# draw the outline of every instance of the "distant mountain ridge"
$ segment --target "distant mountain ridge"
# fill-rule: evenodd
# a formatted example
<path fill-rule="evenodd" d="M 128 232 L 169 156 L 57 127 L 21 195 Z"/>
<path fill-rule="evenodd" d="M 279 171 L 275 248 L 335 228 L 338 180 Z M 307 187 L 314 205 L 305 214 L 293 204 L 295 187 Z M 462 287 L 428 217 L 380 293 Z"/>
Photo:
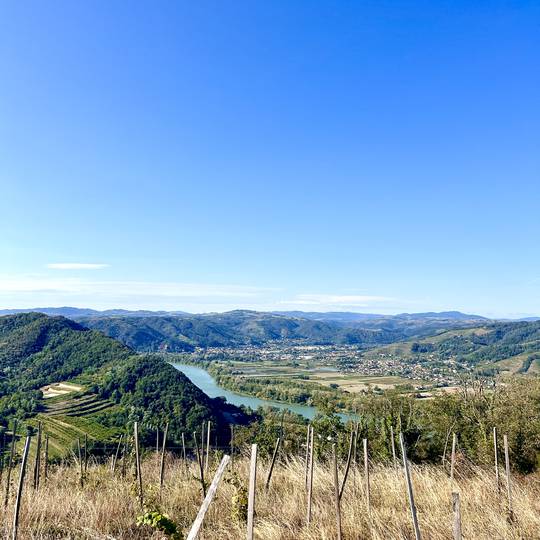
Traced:
<path fill-rule="evenodd" d="M 304 318 L 315 320 L 329 320 L 345 322 L 350 322 L 372 320 L 412 319 L 428 319 L 451 320 L 463 321 L 464 320 L 482 320 L 486 321 L 491 320 L 486 317 L 473 314 L 467 314 L 457 311 L 432 312 L 410 313 L 403 313 L 394 315 L 372 314 L 349 312 L 315 312 L 293 311 L 275 311 L 274 314 Z"/>
<path fill-rule="evenodd" d="M 50 307 L 22 309 L 6 309 L 0 310 L 0 315 L 10 315 L 35 312 L 53 316 L 61 316 L 73 319 L 84 317 L 109 317 L 113 316 L 134 317 L 161 316 L 169 316 L 173 315 L 178 316 L 190 314 L 182 311 L 175 311 L 171 312 L 167 311 L 131 310 L 119 309 L 101 310 L 103 311 L 86 308 L 80 308 L 65 306 L 67 307 Z"/>
<path fill-rule="evenodd" d="M 260 346 L 277 341 L 316 345 L 356 345 L 364 347 L 386 344 L 410 338 L 431 335 L 441 330 L 474 326 L 485 319 L 452 312 L 442 315 L 428 313 L 418 317 L 413 315 L 361 317 L 357 319 L 341 314 L 319 314 L 298 312 L 284 313 L 259 312 L 248 310 L 235 310 L 230 312 L 195 315 L 136 317 L 110 317 L 98 316 L 78 318 L 79 322 L 89 328 L 98 330 L 141 352 L 160 351 L 178 352 L 192 350 L 196 347 L 221 347 Z"/>
<path fill-rule="evenodd" d="M 463 320 L 489 320 L 489 318 L 473 314 L 467 314 L 457 311 L 406 313 L 388 315 L 372 313 L 344 312 L 321 312 L 287 311 L 258 312 L 253 310 L 245 310 L 239 309 L 223 313 L 263 313 L 316 320 L 321 320 L 349 322 L 376 319 L 387 319 L 400 318 L 415 319 L 419 318 L 430 319 Z M 160 310 L 156 311 L 146 310 L 132 310 L 120 309 L 98 310 L 88 308 L 66 307 L 40 307 L 24 309 L 0 309 L 0 315 L 8 315 L 22 313 L 36 312 L 54 316 L 62 316 L 70 318 L 89 317 L 110 317 L 114 316 L 127 317 L 195 316 L 216 316 L 220 313 L 213 313 L 194 314 L 183 311 L 170 311 Z M 540 317 L 530 317 L 522 320 L 536 320 Z"/>

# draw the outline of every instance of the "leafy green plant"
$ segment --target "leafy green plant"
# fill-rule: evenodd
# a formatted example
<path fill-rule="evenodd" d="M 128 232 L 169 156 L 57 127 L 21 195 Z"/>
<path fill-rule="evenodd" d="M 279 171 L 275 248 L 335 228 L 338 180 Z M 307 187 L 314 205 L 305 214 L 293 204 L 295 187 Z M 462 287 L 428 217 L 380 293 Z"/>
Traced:
<path fill-rule="evenodd" d="M 136 522 L 138 526 L 145 525 L 149 526 L 156 530 L 161 532 L 172 540 L 181 540 L 184 538 L 179 529 L 179 527 L 169 516 L 158 511 L 145 509 L 145 511 L 142 515 L 138 516 Z"/>
<path fill-rule="evenodd" d="M 247 523 L 248 503 L 248 490 L 244 483 L 240 479 L 237 473 L 232 473 L 229 477 L 225 479 L 226 482 L 234 487 L 235 491 L 231 499 L 232 506 L 231 509 L 231 515 L 234 520 L 240 523 Z"/>

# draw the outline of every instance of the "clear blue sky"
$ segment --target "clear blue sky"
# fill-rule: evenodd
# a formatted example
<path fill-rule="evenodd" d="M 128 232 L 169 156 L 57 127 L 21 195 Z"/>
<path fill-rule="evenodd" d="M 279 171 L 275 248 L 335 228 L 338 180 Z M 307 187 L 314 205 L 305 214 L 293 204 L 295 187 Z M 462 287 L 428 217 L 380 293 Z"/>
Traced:
<path fill-rule="evenodd" d="M 540 4 L 535 1 L 263 1 L 49 2 L 12 0 L 0 4 L 0 308 L 63 305 L 210 311 L 241 307 L 263 309 L 344 310 L 387 313 L 455 309 L 495 316 L 540 315 Z"/>

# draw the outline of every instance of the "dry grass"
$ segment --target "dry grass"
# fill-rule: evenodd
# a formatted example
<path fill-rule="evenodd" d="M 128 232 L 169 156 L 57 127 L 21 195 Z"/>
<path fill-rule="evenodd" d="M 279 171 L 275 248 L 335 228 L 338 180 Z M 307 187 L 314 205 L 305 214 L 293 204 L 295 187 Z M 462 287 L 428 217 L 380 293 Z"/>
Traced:
<path fill-rule="evenodd" d="M 161 534 L 134 524 L 140 512 L 132 474 L 111 476 L 108 465 L 91 465 L 84 488 L 79 487 L 78 468 L 68 466 L 52 467 L 46 484 L 35 492 L 28 479 L 23 499 L 19 538 L 119 539 L 162 538 Z M 306 504 L 303 463 L 294 460 L 276 467 L 270 490 L 263 489 L 268 463 L 260 463 L 258 476 L 256 538 L 267 540 L 336 539 L 331 468 L 316 463 L 314 479 L 314 495 L 311 528 L 305 526 Z M 493 472 L 474 468 L 465 477 L 460 475 L 455 487 L 461 494 L 464 539 L 540 539 L 540 475 L 533 475 L 513 480 L 514 520 L 509 520 L 506 510 L 504 479 L 500 496 L 495 488 Z M 367 512 L 362 469 L 353 470 L 342 499 L 343 539 L 413 539 L 410 515 L 402 472 L 387 466 L 373 465 L 371 472 L 371 518 Z M 192 462 L 188 473 L 181 460 L 170 458 L 166 470 L 166 479 L 160 503 L 157 484 L 159 475 L 158 458 L 154 455 L 147 458 L 142 466 L 147 504 L 153 508 L 159 507 L 179 524 L 186 534 L 198 510 L 201 500 L 199 484 L 195 478 L 196 468 Z M 452 539 L 451 487 L 447 474 L 441 467 L 426 467 L 413 468 L 413 479 L 421 531 L 424 539 Z M 200 539 L 213 540 L 245 538 L 245 527 L 231 519 L 232 499 L 235 489 L 230 483 L 222 482 L 206 517 Z M 0 524 L 1 537 L 9 537 L 14 501 L 12 497 Z M 249 459 L 243 458 L 234 460 L 233 469 L 247 485 Z"/>

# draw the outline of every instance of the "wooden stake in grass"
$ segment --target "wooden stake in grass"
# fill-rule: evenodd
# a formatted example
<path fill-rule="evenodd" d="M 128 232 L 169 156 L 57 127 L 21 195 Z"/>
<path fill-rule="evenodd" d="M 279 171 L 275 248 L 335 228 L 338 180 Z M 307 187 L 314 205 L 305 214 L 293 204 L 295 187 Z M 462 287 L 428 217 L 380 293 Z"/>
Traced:
<path fill-rule="evenodd" d="M 400 432 L 400 442 L 403 461 L 404 472 L 406 481 L 411 514 L 412 518 L 415 535 L 415 540 L 421 540 L 421 536 L 419 527 L 418 522 L 416 508 L 414 500 L 414 496 L 412 483 L 409 468 L 403 434 Z"/>
<path fill-rule="evenodd" d="M 503 438 L 504 446 L 505 459 L 506 477 L 507 493 L 508 505 L 508 513 L 511 519 L 513 516 L 512 498 L 511 485 L 510 467 L 509 452 L 508 439 L 506 433 Z"/>
<path fill-rule="evenodd" d="M 38 424 L 38 430 L 36 442 L 36 452 L 34 464 L 33 475 L 33 489 L 39 489 L 40 471 L 41 447 L 42 428 L 42 424 L 40 421 Z"/>
<path fill-rule="evenodd" d="M 340 493 L 338 474 L 337 453 L 336 446 L 335 442 L 332 446 L 333 456 L 333 467 L 334 489 L 335 508 L 336 512 L 336 517 L 337 539 L 342 540 L 341 518 L 340 501 Z"/>
<path fill-rule="evenodd" d="M 138 491 L 139 499 L 141 507 L 144 505 L 143 488 L 141 468 L 140 453 L 139 443 L 138 428 L 138 422 L 134 422 L 134 441 L 135 447 L 136 467 L 138 483 Z"/>
<path fill-rule="evenodd" d="M 224 473 L 226 468 L 230 461 L 230 456 L 225 455 L 222 460 L 214 477 L 207 494 L 200 508 L 197 516 L 192 526 L 188 535 L 187 540 L 194 540 L 196 539 L 203 522 L 206 513 L 215 495 L 219 483 Z"/>
<path fill-rule="evenodd" d="M 452 492 L 453 506 L 453 540 L 462 540 L 461 520 L 460 499 L 460 495 L 456 492 Z"/>
<path fill-rule="evenodd" d="M 6 479 L 6 485 L 4 503 L 4 509 L 7 505 L 9 500 L 9 496 L 11 480 L 11 474 L 12 472 L 15 453 L 16 436 L 17 428 L 17 422 L 18 421 L 14 420 L 13 426 L 11 446 L 10 449 L 10 454 L 8 463 L 8 467 Z"/>
<path fill-rule="evenodd" d="M 359 430 L 359 423 L 357 422 L 355 427 L 354 436 L 353 453 L 352 462 L 356 464 L 357 462 L 357 449 Z"/>
<path fill-rule="evenodd" d="M 499 473 L 498 454 L 497 428 L 495 426 L 493 429 L 493 438 L 494 452 L 495 472 L 496 484 L 497 492 L 500 493 L 500 477 Z"/>
<path fill-rule="evenodd" d="M 79 437 L 77 440 L 78 455 L 78 459 L 80 468 L 80 483 L 81 489 L 84 485 L 84 477 L 83 464 L 81 448 L 80 439 Z"/>
<path fill-rule="evenodd" d="M 397 468 L 397 459 L 395 445 L 395 439 L 393 426 L 390 427 L 391 433 L 391 447 L 393 459 L 394 468 Z"/>
<path fill-rule="evenodd" d="M 162 445 L 161 461 L 160 466 L 160 492 L 162 488 L 164 480 L 164 473 L 165 459 L 166 443 L 169 425 L 168 423 L 167 423 L 164 431 Z"/>
<path fill-rule="evenodd" d="M 251 452 L 250 473 L 249 480 L 248 503 L 247 530 L 247 540 L 253 540 L 254 536 L 254 523 L 255 503 L 256 481 L 257 457 L 257 444 L 252 444 Z"/>
<path fill-rule="evenodd" d="M 206 496 L 206 488 L 204 478 L 204 470 L 201 453 L 200 454 L 199 447 L 197 441 L 197 433 L 195 432 L 194 431 L 193 436 L 195 445 L 197 461 L 198 465 L 199 465 L 200 479 L 203 494 L 203 498 L 207 497 Z"/>
<path fill-rule="evenodd" d="M 368 447 L 368 443 L 367 438 L 364 438 L 363 441 L 364 465 L 365 482 L 366 498 L 368 513 L 369 516 L 371 516 L 371 508 L 370 487 L 369 464 Z"/>
<path fill-rule="evenodd" d="M 307 498 L 307 524 L 309 527 L 311 520 L 312 499 L 313 477 L 313 461 L 314 431 L 312 427 L 310 437 L 309 469 L 308 475 Z"/>
<path fill-rule="evenodd" d="M 49 436 L 47 433 L 45 436 L 45 441 L 44 462 L 44 482 L 46 482 L 48 478 L 48 460 Z"/>
<path fill-rule="evenodd" d="M 12 540 L 16 540 L 18 531 L 18 527 L 20 506 L 23 490 L 26 467 L 31 439 L 31 435 L 27 435 L 24 449 L 21 464 L 15 507 L 13 523 Z"/>
<path fill-rule="evenodd" d="M 349 471 L 352 458 L 353 444 L 354 432 L 352 429 L 351 431 L 349 443 L 348 453 L 346 466 L 339 493 L 340 500 L 342 497 L 348 476 Z"/>
<path fill-rule="evenodd" d="M 0 442 L 0 485 L 1 483 L 3 478 L 4 462 L 4 458 L 6 442 L 6 434 L 4 429 L 3 426 L 0 426 L 0 431 L 2 434 L 2 439 Z"/>
<path fill-rule="evenodd" d="M 184 465 L 187 469 L 186 449 L 185 443 L 185 439 L 184 432 L 181 433 L 182 449 L 182 454 Z"/>
<path fill-rule="evenodd" d="M 309 457 L 310 438 L 311 428 L 311 424 L 308 424 L 307 430 L 306 441 L 305 465 L 305 484 L 307 488 L 308 477 Z"/>
<path fill-rule="evenodd" d="M 233 464 L 234 456 L 234 426 L 232 423 L 230 426 L 230 447 L 231 461 L 231 465 Z"/>
<path fill-rule="evenodd" d="M 121 470 L 121 474 L 122 478 L 125 478 L 126 474 L 126 461 L 127 457 L 128 441 L 128 437 L 126 434 L 123 445 L 122 450 L 122 457 L 121 459 L 122 463 Z"/>
<path fill-rule="evenodd" d="M 114 454 L 111 465 L 111 470 L 112 474 L 114 474 L 116 469 L 116 466 L 120 452 L 123 436 L 121 433 L 118 443 L 115 454 Z"/>
<path fill-rule="evenodd" d="M 281 437 L 278 437 L 275 445 L 269 470 L 265 485 L 265 488 L 268 489 L 270 484 L 271 479 L 275 463 L 278 453 L 280 445 L 281 439 Z"/>
<path fill-rule="evenodd" d="M 205 473 L 209 472 L 208 471 L 209 463 L 210 445 L 211 427 L 211 423 L 209 420 L 207 423 L 206 445 L 205 466 Z"/>
<path fill-rule="evenodd" d="M 160 444 L 159 443 L 159 427 L 156 427 L 156 453 L 159 453 Z"/>
<path fill-rule="evenodd" d="M 88 463 L 88 436 L 85 432 L 84 443 L 84 470 L 85 474 L 87 473 Z"/>
<path fill-rule="evenodd" d="M 452 440 L 451 464 L 450 477 L 450 481 L 452 482 L 454 481 L 455 467 L 456 453 L 456 449 L 457 437 L 455 433 L 453 433 Z"/>

